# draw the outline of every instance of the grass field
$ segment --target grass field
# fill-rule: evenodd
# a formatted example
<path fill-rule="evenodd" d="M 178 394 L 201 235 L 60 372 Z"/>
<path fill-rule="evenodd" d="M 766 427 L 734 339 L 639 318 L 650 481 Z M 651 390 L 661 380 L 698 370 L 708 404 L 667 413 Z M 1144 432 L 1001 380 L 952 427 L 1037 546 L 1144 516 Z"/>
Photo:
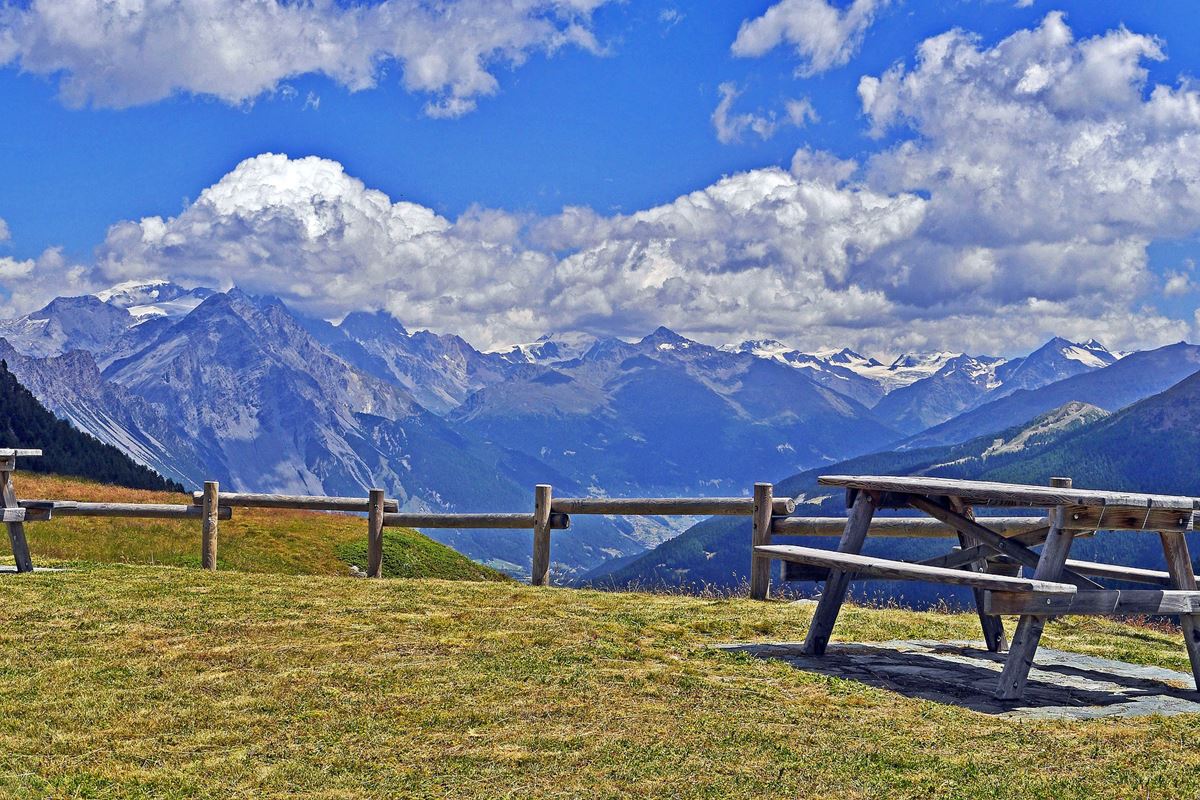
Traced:
<path fill-rule="evenodd" d="M 199 523 L 71 518 L 27 525 L 36 564 L 69 564 L 70 572 L 0 576 L 0 797 L 963 797 L 1200 797 L 1200 717 L 1077 722 L 1011 722 L 712 648 L 722 642 L 802 639 L 810 611 L 800 606 L 729 599 L 530 588 L 507 580 L 410 530 L 387 530 L 384 567 L 399 580 L 367 581 L 347 578 L 347 564 L 365 558 L 365 522 L 350 515 L 240 510 L 221 526 L 220 573 L 198 570 Z M 1046 645 L 1187 671 L 1178 633 L 1073 617 L 1049 624 Z M 850 607 L 839 624 L 838 637 L 861 641 L 901 638 L 975 638 L 975 616 Z M 20 496 L 136 502 L 188 502 L 185 498 L 21 473 Z"/>
<path fill-rule="evenodd" d="M 1200 718 L 1186 717 L 1074 722 L 1009 721 L 709 648 L 718 642 L 801 639 L 810 612 L 784 603 L 532 588 L 511 582 L 387 581 L 126 565 L 88 565 L 69 572 L 0 578 L 0 797 L 899 797 L 1194 798 L 1200 795 Z M 1186 670 L 1178 636 L 1146 628 L 1074 618 L 1049 624 L 1045 644 Z M 974 616 L 853 608 L 845 609 L 837 634 L 844 639 L 974 638 L 978 627 Z"/>
<path fill-rule="evenodd" d="M 362 516 L 313 512 L 236 508 L 232 520 L 220 522 L 218 568 L 287 574 L 347 575 L 349 563 L 366 566 L 366 522 Z M 47 559 L 71 562 L 134 563 L 200 567 L 200 520 L 145 520 L 63 517 L 44 523 L 29 523 L 26 528 L 35 565 L 45 563 Z M 501 575 L 414 531 L 398 528 L 385 530 L 385 572 L 391 577 L 430 577 L 452 579 L 504 579 Z M 18 497 L 104 502 L 159 503 L 191 503 L 191 496 L 151 492 L 89 482 L 79 479 L 18 472 L 15 479 Z"/>

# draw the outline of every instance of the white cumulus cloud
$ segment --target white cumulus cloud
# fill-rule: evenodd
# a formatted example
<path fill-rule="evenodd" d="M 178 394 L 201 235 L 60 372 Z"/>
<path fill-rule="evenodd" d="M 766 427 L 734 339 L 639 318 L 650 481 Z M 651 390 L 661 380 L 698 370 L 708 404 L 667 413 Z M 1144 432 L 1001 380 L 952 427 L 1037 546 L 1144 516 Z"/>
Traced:
<path fill-rule="evenodd" d="M 723 145 L 742 141 L 748 131 L 763 140 L 769 139 L 783 126 L 803 127 L 810 122 L 819 121 L 819 116 L 808 98 L 790 99 L 785 102 L 784 115 L 780 116 L 774 112 L 733 112 L 733 105 L 741 93 L 734 82 L 723 82 L 717 87 L 720 98 L 711 118 L 718 139 Z"/>
<path fill-rule="evenodd" d="M 520 65 L 534 52 L 553 52 L 567 45 L 600 51 L 590 27 L 592 11 L 610 0 L 516 0 L 500 3 L 483 0 L 448 0 L 436 4 L 414 0 L 386 0 L 373 4 L 347 4 L 326 0 L 283 2 L 276 0 L 34 0 L 0 5 L 0 66 L 15 62 L 23 71 L 57 77 L 63 99 L 69 104 L 125 107 L 159 100 L 180 92 L 213 96 L 230 103 L 248 102 L 279 87 L 284 78 L 313 73 L 323 74 L 354 91 L 376 86 L 389 62 L 399 63 L 405 88 L 431 96 L 426 111 L 433 116 L 455 116 L 472 110 L 478 98 L 498 91 L 495 67 Z"/>
<path fill-rule="evenodd" d="M 860 47 L 866 31 L 872 23 L 878 10 L 887 4 L 887 0 L 854 0 L 843 10 L 824 0 L 782 0 L 767 9 L 761 16 L 743 22 L 731 49 L 733 54 L 740 57 L 759 57 L 781 45 L 790 44 L 802 62 L 799 72 L 803 75 L 813 75 L 847 63 Z"/>

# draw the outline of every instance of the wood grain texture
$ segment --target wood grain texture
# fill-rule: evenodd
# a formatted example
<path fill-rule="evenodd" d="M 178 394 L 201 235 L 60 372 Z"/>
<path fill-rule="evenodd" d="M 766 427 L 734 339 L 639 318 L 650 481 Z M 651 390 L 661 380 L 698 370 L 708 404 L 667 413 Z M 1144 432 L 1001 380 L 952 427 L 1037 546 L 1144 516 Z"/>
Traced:
<path fill-rule="evenodd" d="M 1011 641 L 1009 652 L 994 695 L 999 699 L 1014 700 L 1022 696 L 1047 617 L 1043 616 L 1024 615 L 1020 619 Z M 1062 520 L 1062 509 L 1055 509 L 1051 514 L 1052 525 L 1034 574 L 1034 579 L 1041 581 L 1055 581 L 1062 575 L 1073 539 L 1073 533 L 1060 527 Z"/>
<path fill-rule="evenodd" d="M 33 566 L 25 533 L 23 520 L 13 520 L 4 522 L 7 531 L 17 573 L 33 573 Z M 20 508 L 17 500 L 12 475 L 12 470 L 0 470 L 0 508 L 17 510 Z"/>
<path fill-rule="evenodd" d="M 821 596 L 803 646 L 803 652 L 814 655 L 824 655 L 837 617 L 844 600 L 854 568 L 846 572 L 841 568 L 833 568 L 824 584 Z M 874 513 L 878 504 L 878 496 L 868 491 L 859 491 L 848 514 L 843 534 L 838 544 L 838 553 L 852 555 L 860 553 Z"/>
<path fill-rule="evenodd" d="M 874 516 L 867 534 L 870 538 L 936 538 L 957 539 L 958 532 L 953 527 L 938 520 L 922 517 L 884 517 Z M 772 535 L 777 536 L 838 537 L 843 533 L 846 517 L 774 517 L 772 524 Z M 999 517 L 982 517 L 979 521 L 1008 539 L 1016 534 L 1047 529 L 1046 517 L 1003 516 Z"/>
<path fill-rule="evenodd" d="M 873 476 L 855 476 L 833 475 L 819 477 L 818 482 L 823 485 L 866 490 L 938 496 L 955 496 L 972 505 L 992 505 L 1022 507 L 1095 506 L 1109 505 L 1145 508 L 1166 508 L 1190 513 L 1195 507 L 1195 499 L 1191 497 L 1077 489 L 1064 487 L 1047 487 L 980 481 L 927 477 Z"/>
<path fill-rule="evenodd" d="M 432 513 L 401 512 L 384 514 L 384 527 L 432 528 L 441 529 L 533 529 L 535 525 L 535 515 L 530 513 Z M 564 530 L 570 528 L 570 519 L 568 515 L 555 513 L 550 515 L 549 529 L 554 530 Z"/>
<path fill-rule="evenodd" d="M 755 483 L 753 497 L 751 566 L 750 573 L 750 598 L 758 600 L 765 600 L 769 592 L 771 559 L 761 554 L 758 548 L 770 544 L 772 534 L 773 486 L 769 483 Z"/>
<path fill-rule="evenodd" d="M 1158 614 L 1169 615 L 1200 613 L 1200 591 L 1160 590 L 1096 590 L 1079 591 L 1072 595 L 1003 592 L 993 591 L 985 592 L 984 608 L 991 614 L 1056 616 L 1065 614 L 1088 615 Z"/>
<path fill-rule="evenodd" d="M 551 542 L 552 486 L 540 484 L 535 487 L 533 550 L 531 562 L 531 584 L 539 586 L 550 585 Z"/>
<path fill-rule="evenodd" d="M 202 551 L 201 556 L 202 568 L 211 571 L 216 571 L 217 566 L 219 503 L 219 483 L 214 481 L 209 481 L 204 484 L 202 496 Z"/>
<path fill-rule="evenodd" d="M 369 512 L 369 499 L 365 497 L 314 496 L 252 493 L 226 492 L 221 494 L 221 501 L 224 505 L 241 507 L 354 512 Z M 394 512 L 399 510 L 398 501 L 385 499 L 385 511 Z M 197 505 L 203 504 L 203 492 L 193 492 L 193 502 Z"/>
<path fill-rule="evenodd" d="M 204 509 L 193 505 L 181 504 L 148 504 L 81 502 L 73 501 L 31 499 L 20 501 L 20 505 L 34 515 L 26 519 L 45 522 L 54 516 L 101 517 L 164 519 L 196 519 L 204 517 Z M 232 518 L 232 508 L 221 504 L 218 508 L 218 519 L 227 520 Z"/>
<path fill-rule="evenodd" d="M 1010 557 L 1025 566 L 1036 569 L 1041 560 L 1039 554 L 1012 538 L 1006 538 L 969 518 L 919 495 L 910 495 L 909 502 L 915 507 L 973 537 L 980 543 L 994 548 L 997 552 Z M 1067 570 L 1063 578 L 1081 588 L 1096 589 L 1104 588 L 1095 582 L 1071 570 Z M 1050 527 L 1047 538 L 1054 529 Z"/>
<path fill-rule="evenodd" d="M 570 514 L 625 515 L 738 516 L 752 516 L 754 512 L 754 497 L 739 498 L 555 498 L 552 511 Z M 773 498 L 773 514 L 781 516 L 793 513 L 797 505 L 793 498 Z"/>
<path fill-rule="evenodd" d="M 1181 590 L 1191 591 L 1197 589 L 1197 580 L 1186 540 L 1182 533 L 1174 532 L 1162 532 L 1160 535 L 1169 572 L 1175 587 Z M 1181 614 L 1180 622 L 1197 689 L 1200 690 L 1200 615 Z"/>
<path fill-rule="evenodd" d="M 370 489 L 368 495 L 368 553 L 367 576 L 371 578 L 383 578 L 383 536 L 385 505 L 385 492 L 381 489 Z"/>
<path fill-rule="evenodd" d="M 948 569 L 862 555 L 788 545 L 771 545 L 754 548 L 774 558 L 825 567 L 850 573 L 894 580 L 912 580 L 997 590 L 1074 594 L 1078 589 L 1072 584 L 974 572 L 958 569 Z"/>

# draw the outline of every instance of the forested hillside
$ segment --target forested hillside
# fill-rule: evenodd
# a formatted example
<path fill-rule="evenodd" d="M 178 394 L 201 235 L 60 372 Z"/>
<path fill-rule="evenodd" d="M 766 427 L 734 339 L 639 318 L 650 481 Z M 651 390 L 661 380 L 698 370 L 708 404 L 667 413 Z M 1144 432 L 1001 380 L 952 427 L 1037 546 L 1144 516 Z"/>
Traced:
<path fill-rule="evenodd" d="M 183 487 L 138 464 L 116 448 L 81 432 L 47 411 L 8 369 L 7 361 L 0 360 L 0 448 L 34 448 L 43 450 L 43 457 L 22 459 L 20 466 L 22 470 L 84 477 L 92 480 L 135 488 L 165 491 L 183 491 Z"/>

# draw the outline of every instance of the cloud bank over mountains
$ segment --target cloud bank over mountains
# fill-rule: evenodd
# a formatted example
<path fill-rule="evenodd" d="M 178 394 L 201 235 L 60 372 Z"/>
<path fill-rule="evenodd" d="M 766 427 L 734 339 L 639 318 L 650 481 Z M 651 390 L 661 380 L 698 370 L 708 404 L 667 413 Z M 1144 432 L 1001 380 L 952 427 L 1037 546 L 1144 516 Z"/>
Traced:
<path fill-rule="evenodd" d="M 1142 306 L 1166 287 L 1147 265 L 1147 245 L 1157 239 L 1190 235 L 1200 227 L 1200 92 L 1188 85 L 1150 85 L 1144 63 L 1163 56 L 1161 42 L 1123 29 L 1077 41 L 1061 15 L 1054 13 L 988 48 L 971 34 L 957 29 L 921 42 L 914 62 L 861 78 L 858 92 L 869 133 L 900 139 L 860 164 L 802 148 L 788 170 L 772 167 L 734 174 L 665 204 L 629 214 L 606 214 L 573 206 L 546 218 L 476 207 L 454 220 L 367 187 L 332 160 L 265 154 L 241 163 L 176 216 L 116 222 L 86 269 L 48 253 L 35 262 L 0 258 L 11 310 L 26 311 L 67 284 L 86 290 L 129 278 L 167 276 L 182 282 L 241 285 L 333 319 L 356 309 L 387 309 L 410 327 L 459 332 L 481 347 L 529 339 L 550 329 L 639 336 L 660 323 L 709 342 L 768 336 L 811 348 L 835 344 L 883 352 L 944 346 L 1000 354 L 1029 348 L 1054 333 L 1080 340 L 1095 336 L 1119 348 L 1156 345 L 1196 335 L 1193 320 L 1172 320 Z M 572 11 L 585 16 L 597 3 L 580 3 Z"/>
<path fill-rule="evenodd" d="M 425 111 L 432 116 L 458 116 L 473 109 L 479 97 L 497 93 L 496 66 L 518 66 L 535 53 L 551 53 L 568 45 L 599 53 L 601 48 L 590 28 L 593 11 L 611 0 L 516 0 L 502 3 L 485 0 L 458 0 L 448 3 L 389 0 L 373 4 L 343 4 L 327 0 L 293 3 L 258 0 L 31 0 L 27 3 L 0 4 L 0 66 L 15 62 L 25 71 L 58 78 L 62 98 L 69 104 L 121 108 L 160 100 L 180 92 L 212 96 L 233 104 L 248 102 L 279 88 L 282 80 L 318 72 L 354 91 L 374 87 L 393 61 L 401 67 L 403 85 L 410 91 L 431 95 Z"/>

